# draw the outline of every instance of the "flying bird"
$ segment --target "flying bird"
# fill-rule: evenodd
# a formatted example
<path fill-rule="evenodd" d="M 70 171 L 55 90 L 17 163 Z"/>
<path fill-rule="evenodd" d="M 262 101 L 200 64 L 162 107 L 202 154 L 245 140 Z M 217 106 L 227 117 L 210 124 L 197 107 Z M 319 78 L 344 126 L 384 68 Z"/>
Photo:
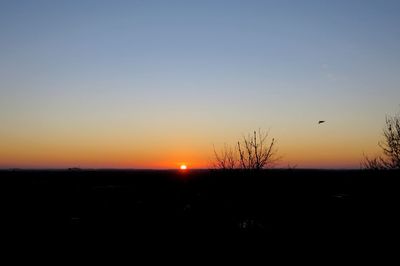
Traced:
<path fill-rule="evenodd" d="M 324 123 L 325 121 L 324 120 L 320 120 L 319 122 L 318 120 L 318 124 Z"/>

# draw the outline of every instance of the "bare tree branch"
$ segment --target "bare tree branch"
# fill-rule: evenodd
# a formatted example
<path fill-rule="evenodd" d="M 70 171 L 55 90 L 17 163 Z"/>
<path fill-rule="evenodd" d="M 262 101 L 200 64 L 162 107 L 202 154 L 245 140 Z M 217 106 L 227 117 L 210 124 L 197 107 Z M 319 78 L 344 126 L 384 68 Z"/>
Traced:
<path fill-rule="evenodd" d="M 374 158 L 370 158 L 364 155 L 364 160 L 360 163 L 363 168 L 376 170 L 389 169 L 400 169 L 400 114 L 393 116 L 386 116 L 385 125 L 383 132 L 383 140 L 378 143 L 378 145 L 382 150 L 383 154 Z"/>
<path fill-rule="evenodd" d="M 225 144 L 223 149 L 218 153 L 216 150 L 214 145 L 213 144 L 214 154 L 214 159 L 215 157 L 214 164 L 214 168 L 219 169 L 232 169 L 236 168 L 236 157 L 235 152 L 232 148 Z"/>
<path fill-rule="evenodd" d="M 277 156 L 276 143 L 274 137 L 269 143 L 267 142 L 268 132 L 262 132 L 260 129 L 258 132 L 254 131 L 252 135 L 243 136 L 242 140 L 237 142 L 236 149 L 233 149 L 225 145 L 223 150 L 219 153 L 217 153 L 214 146 L 214 154 L 215 160 L 214 167 L 218 169 L 247 169 L 258 170 L 273 167 L 279 158 Z"/>

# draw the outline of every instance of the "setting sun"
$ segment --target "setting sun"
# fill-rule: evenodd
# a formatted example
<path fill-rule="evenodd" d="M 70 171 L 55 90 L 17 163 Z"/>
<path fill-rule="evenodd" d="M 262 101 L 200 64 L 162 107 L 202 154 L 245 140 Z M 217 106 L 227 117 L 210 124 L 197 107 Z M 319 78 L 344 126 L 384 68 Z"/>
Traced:
<path fill-rule="evenodd" d="M 187 168 L 187 166 L 183 164 L 183 165 L 180 166 L 180 170 L 186 170 Z"/>

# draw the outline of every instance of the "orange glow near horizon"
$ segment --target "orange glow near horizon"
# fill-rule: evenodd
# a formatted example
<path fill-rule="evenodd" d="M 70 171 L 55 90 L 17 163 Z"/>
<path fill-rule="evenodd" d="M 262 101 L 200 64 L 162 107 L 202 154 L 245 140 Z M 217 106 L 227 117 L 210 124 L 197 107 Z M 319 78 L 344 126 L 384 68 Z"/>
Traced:
<path fill-rule="evenodd" d="M 180 165 L 173 162 L 152 162 L 134 163 L 131 161 L 122 161 L 118 162 L 89 160 L 85 161 L 67 160 L 43 160 L 17 161 L 2 161 L 0 164 L 0 168 L 56 168 L 68 168 L 72 167 L 100 169 L 104 168 L 127 169 L 173 169 L 188 170 L 188 165 Z M 286 160 L 283 160 L 276 165 L 275 168 L 285 168 L 289 167 L 304 168 L 359 168 L 362 157 L 358 158 L 345 158 L 341 160 L 337 158 L 333 160 L 317 158 L 301 158 L 292 156 Z M 191 168 L 198 169 L 207 169 L 211 167 L 211 164 L 207 161 L 199 162 L 192 164 Z"/>
<path fill-rule="evenodd" d="M 46 156 L 46 154 L 37 154 L 33 152 L 20 156 L 0 156 L 0 168 L 68 168 L 72 167 L 87 168 L 95 168 L 99 169 L 103 168 L 138 169 L 189 169 L 189 165 L 183 162 L 172 155 L 152 155 L 140 156 L 133 154 L 116 153 L 108 156 L 101 153 L 97 154 L 95 152 L 76 154 L 75 157 L 73 153 L 67 154 L 58 153 L 54 152 L 53 156 Z M 274 167 L 279 168 L 285 168 L 289 166 L 299 168 L 358 168 L 363 157 L 363 152 L 346 150 L 342 154 L 338 152 L 325 153 L 318 151 L 311 152 L 304 154 L 295 149 L 289 150 L 282 148 L 279 153 L 282 157 L 278 164 Z M 205 169 L 210 168 L 212 160 L 212 154 L 208 155 L 204 152 L 204 153 L 189 155 L 184 156 L 191 161 L 190 168 L 195 169 Z M 378 153 L 370 152 L 364 153 L 373 156 Z"/>
<path fill-rule="evenodd" d="M 192 135 L 190 139 L 184 139 L 177 136 L 170 137 L 162 136 L 157 143 L 148 145 L 144 138 L 133 140 L 127 136 L 114 138 L 95 135 L 91 138 L 78 137 L 72 141 L 66 138 L 45 139 L 39 135 L 35 135 L 34 142 L 29 138 L 23 139 L 3 138 L 0 151 L 0 168 L 68 168 L 72 167 L 87 168 L 144 169 L 179 169 L 183 164 L 189 169 L 206 169 L 211 167 L 214 156 L 212 140 L 217 139 L 215 147 L 223 145 L 226 136 L 218 136 Z M 278 155 L 282 157 L 276 168 L 285 168 L 289 166 L 299 168 L 359 168 L 364 154 L 373 156 L 381 153 L 374 138 L 359 138 L 350 135 L 348 139 L 343 137 L 328 136 L 329 142 L 317 135 L 310 137 L 299 134 L 294 140 L 291 135 L 286 135 L 281 132 L 276 132 L 278 143 Z M 234 142 L 234 138 L 228 139 L 229 143 Z"/>

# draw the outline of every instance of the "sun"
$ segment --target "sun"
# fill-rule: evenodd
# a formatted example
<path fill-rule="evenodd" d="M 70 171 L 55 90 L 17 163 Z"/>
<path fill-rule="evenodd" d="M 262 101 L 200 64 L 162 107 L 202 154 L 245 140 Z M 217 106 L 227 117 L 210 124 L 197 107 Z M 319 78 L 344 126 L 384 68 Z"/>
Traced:
<path fill-rule="evenodd" d="M 183 164 L 181 165 L 180 166 L 180 170 L 186 170 L 187 169 L 187 165 Z"/>

